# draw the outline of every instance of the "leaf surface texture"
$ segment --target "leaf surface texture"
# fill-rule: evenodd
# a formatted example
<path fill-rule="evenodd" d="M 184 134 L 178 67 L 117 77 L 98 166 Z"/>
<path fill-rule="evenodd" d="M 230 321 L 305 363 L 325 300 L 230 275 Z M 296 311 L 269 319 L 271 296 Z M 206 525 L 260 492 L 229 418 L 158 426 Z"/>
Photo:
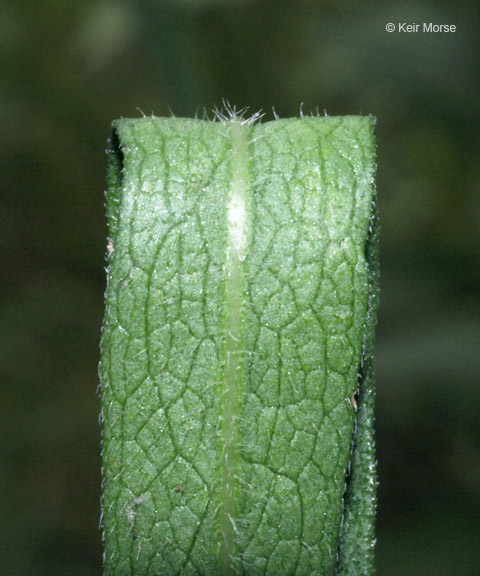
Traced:
<path fill-rule="evenodd" d="M 110 236 L 105 320 L 102 337 L 101 385 L 103 433 L 105 569 L 106 576 L 195 575 L 301 575 L 370 574 L 373 566 L 373 527 L 375 504 L 371 361 L 376 301 L 376 228 L 374 205 L 375 149 L 372 118 L 350 117 L 284 119 L 257 125 L 236 117 L 225 122 L 149 118 L 115 121 L 109 154 L 107 209 Z"/>

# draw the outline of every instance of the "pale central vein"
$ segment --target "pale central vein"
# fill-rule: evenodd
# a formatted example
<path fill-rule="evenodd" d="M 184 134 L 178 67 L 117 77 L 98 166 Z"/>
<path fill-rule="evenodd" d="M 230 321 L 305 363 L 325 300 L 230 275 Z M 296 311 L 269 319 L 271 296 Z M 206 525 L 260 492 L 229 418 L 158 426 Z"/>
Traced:
<path fill-rule="evenodd" d="M 226 263 L 225 314 L 225 377 L 222 403 L 222 439 L 223 443 L 222 458 L 222 485 L 223 491 L 220 518 L 221 537 L 220 546 L 220 575 L 227 576 L 234 573 L 232 565 L 236 550 L 236 538 L 237 496 L 235 484 L 238 471 L 236 471 L 238 438 L 237 421 L 239 414 L 239 398 L 241 393 L 243 373 L 243 317 L 244 295 L 244 263 L 247 247 L 248 159 L 247 154 L 247 135 L 248 127 L 237 120 L 233 120 L 229 126 L 231 131 L 233 150 L 230 194 L 228 206 L 228 231 Z"/>

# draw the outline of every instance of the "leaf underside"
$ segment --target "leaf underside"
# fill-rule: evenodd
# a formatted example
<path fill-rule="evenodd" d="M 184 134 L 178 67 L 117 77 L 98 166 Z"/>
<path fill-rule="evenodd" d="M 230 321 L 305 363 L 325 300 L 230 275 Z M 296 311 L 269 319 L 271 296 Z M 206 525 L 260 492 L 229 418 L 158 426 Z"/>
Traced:
<path fill-rule="evenodd" d="M 374 189 L 375 151 L 373 118 L 353 117 L 306 117 L 256 124 L 235 117 L 221 122 L 149 118 L 115 121 L 109 152 L 107 211 L 109 229 L 108 282 L 102 343 L 101 378 L 103 438 L 105 572 L 106 576 L 189 575 L 372 575 L 376 481 L 373 436 L 373 381 L 371 364 L 376 310 L 377 242 Z"/>

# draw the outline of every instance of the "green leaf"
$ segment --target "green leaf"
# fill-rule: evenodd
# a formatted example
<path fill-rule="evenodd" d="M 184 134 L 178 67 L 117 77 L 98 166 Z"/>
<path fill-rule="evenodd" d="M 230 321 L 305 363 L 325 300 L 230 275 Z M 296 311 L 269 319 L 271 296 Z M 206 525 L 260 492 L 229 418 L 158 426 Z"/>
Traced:
<path fill-rule="evenodd" d="M 101 380 L 103 435 L 105 574 L 118 576 L 175 575 L 297 575 L 372 574 L 376 483 L 373 438 L 373 386 L 371 366 L 376 306 L 377 252 L 373 181 L 375 166 L 374 120 L 362 117 L 306 117 L 256 124 L 236 116 L 216 121 L 147 118 L 115 121 L 109 154 L 107 210 L 109 228 L 108 283 L 102 343 Z"/>

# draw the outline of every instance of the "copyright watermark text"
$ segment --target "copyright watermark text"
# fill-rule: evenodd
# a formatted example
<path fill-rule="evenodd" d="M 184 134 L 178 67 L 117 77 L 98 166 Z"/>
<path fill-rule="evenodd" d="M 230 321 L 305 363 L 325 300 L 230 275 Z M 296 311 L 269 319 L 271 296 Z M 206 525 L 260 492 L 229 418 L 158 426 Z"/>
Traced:
<path fill-rule="evenodd" d="M 418 24 L 416 23 L 400 22 L 395 23 L 391 22 L 386 24 L 385 28 L 387 32 L 410 33 L 456 33 L 456 25 L 446 24 L 437 24 L 430 22 L 425 22 Z"/>

